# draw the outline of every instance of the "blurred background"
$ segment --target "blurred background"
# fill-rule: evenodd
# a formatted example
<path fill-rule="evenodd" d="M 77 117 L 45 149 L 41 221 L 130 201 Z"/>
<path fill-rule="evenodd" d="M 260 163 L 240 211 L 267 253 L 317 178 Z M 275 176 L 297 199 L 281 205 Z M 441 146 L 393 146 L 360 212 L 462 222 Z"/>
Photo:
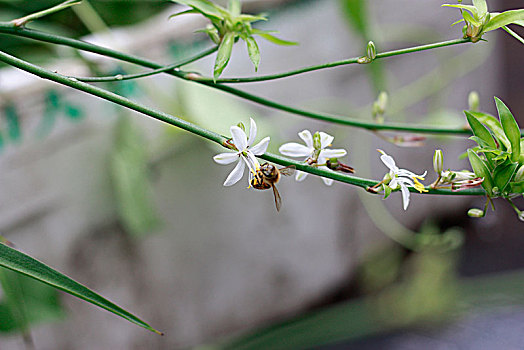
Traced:
<path fill-rule="evenodd" d="M 484 198 L 425 196 L 413 195 L 408 211 L 403 211 L 399 192 L 385 200 L 339 182 L 328 188 L 314 175 L 299 184 L 289 177 L 278 183 L 284 206 L 276 213 L 271 192 L 246 190 L 246 179 L 228 189 L 221 185 L 232 168 L 215 164 L 211 157 L 224 150 L 208 141 L 95 98 L 2 66 L 0 70 L 0 232 L 19 249 L 81 282 L 166 333 L 161 338 L 96 307 L 5 270 L 0 270 L 0 349 L 173 349 L 194 347 L 244 349 L 441 349 L 520 348 L 523 343 L 524 236 L 521 223 L 507 203 L 495 201 L 496 211 L 479 220 L 467 217 L 468 208 L 484 206 Z M 378 60 L 369 65 L 345 66 L 270 82 L 239 85 L 242 90 L 300 108 L 371 120 L 372 105 L 381 90 L 390 95 L 385 120 L 437 125 L 464 126 L 469 92 L 478 91 L 481 111 L 495 114 L 493 95 L 503 99 L 523 126 L 524 46 L 503 31 L 487 33 L 487 41 Z M 266 74 L 363 55 L 368 41 L 373 39 L 379 52 L 461 37 L 460 26 L 449 26 L 461 17 L 458 10 L 440 7 L 444 1 L 268 0 L 243 2 L 245 13 L 268 13 L 270 21 L 256 24 L 261 29 L 278 29 L 280 38 L 300 42 L 298 46 L 282 47 L 260 40 L 261 60 L 258 74 Z M 314 121 L 247 102 L 221 92 L 159 75 L 142 79 L 98 85 L 227 136 L 231 125 L 256 119 L 259 139 L 271 135 L 270 151 L 276 153 L 281 143 L 300 141 L 296 134 L 304 129 L 324 131 L 335 136 L 333 147 L 349 150 L 344 162 L 356 168 L 356 176 L 380 179 L 386 171 L 375 149 L 381 148 L 396 159 L 398 165 L 418 173 L 428 170 L 427 184 L 436 179 L 431 170 L 434 148 L 444 149 L 444 168 L 470 168 L 459 156 L 472 142 L 461 138 L 428 136 L 421 148 L 390 141 L 395 136 Z M 189 57 L 211 46 L 207 36 L 193 32 L 207 23 L 198 16 L 167 17 L 183 8 L 166 1 L 138 1 L 84 0 L 83 4 L 33 23 L 29 27 L 82 39 L 167 64 Z M 83 76 L 134 73 L 145 69 L 59 46 L 1 35 L 1 50 L 67 75 Z M 7 1 L 0 1 L 0 20 L 5 21 L 54 5 L 59 1 Z M 236 44 L 224 77 L 255 76 L 244 46 Z M 487 1 L 492 12 L 522 7 L 518 0 Z M 185 68 L 212 76 L 213 55 Z"/>

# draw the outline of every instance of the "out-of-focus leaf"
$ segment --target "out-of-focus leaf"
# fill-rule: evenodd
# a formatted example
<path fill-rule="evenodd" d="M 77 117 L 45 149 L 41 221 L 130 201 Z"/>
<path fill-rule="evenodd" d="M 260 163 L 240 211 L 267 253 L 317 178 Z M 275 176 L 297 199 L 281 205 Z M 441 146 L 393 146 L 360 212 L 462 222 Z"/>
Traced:
<path fill-rule="evenodd" d="M 188 14 L 200 13 L 194 9 L 190 9 L 185 11 L 184 11 L 170 15 L 168 18 L 171 19 L 181 15 Z"/>
<path fill-rule="evenodd" d="M 495 141 L 490 133 L 484 125 L 478 121 L 476 117 L 469 112 L 465 111 L 466 116 L 469 124 L 473 132 L 473 134 L 483 140 L 489 147 L 493 148 L 497 148 Z"/>
<path fill-rule="evenodd" d="M 521 182 L 511 182 L 509 187 L 509 191 L 512 193 L 524 193 L 524 181 L 519 181 Z"/>
<path fill-rule="evenodd" d="M 476 7 L 471 5 L 453 4 L 444 4 L 441 6 L 445 7 L 449 7 L 463 9 L 468 11 L 472 13 L 474 15 L 472 16 L 478 17 L 478 12 Z"/>
<path fill-rule="evenodd" d="M 77 297 L 102 308 L 144 328 L 159 334 L 159 332 L 146 323 L 122 308 L 68 277 L 37 260 L 21 252 L 0 242 L 0 266 L 32 278 Z"/>
<path fill-rule="evenodd" d="M 60 304 L 58 294 L 56 289 L 15 272 L 4 269 L 0 269 L 0 279 L 2 283 L 2 288 L 4 292 L 4 298 L 0 304 L 0 332 L 23 331 L 25 327 L 33 325 L 42 322 L 54 321 L 63 318 L 65 314 Z M 23 322 L 27 322 L 24 326 Z"/>
<path fill-rule="evenodd" d="M 511 10 L 498 14 L 493 14 L 490 20 L 483 29 L 484 32 L 492 31 L 504 26 L 517 22 L 524 20 L 524 9 L 517 10 Z"/>
<path fill-rule="evenodd" d="M 249 56 L 252 62 L 255 67 L 255 72 L 256 70 L 257 72 L 260 61 L 260 52 L 257 44 L 255 40 L 252 36 L 249 36 L 245 38 L 245 39 L 247 46 Z"/>
<path fill-rule="evenodd" d="M 18 113 L 15 106 L 11 104 L 9 104 L 5 107 L 4 111 L 7 124 L 7 132 L 11 141 L 16 142 L 20 141 L 21 137 L 21 133 L 19 117 Z"/>
<path fill-rule="evenodd" d="M 229 31 L 224 37 L 221 42 L 218 50 L 216 59 L 214 67 L 214 71 L 213 75 L 215 80 L 219 77 L 227 65 L 230 59 L 234 42 L 235 37 L 235 33 Z"/>
<path fill-rule="evenodd" d="M 503 164 L 495 168 L 493 175 L 494 184 L 498 187 L 500 192 L 504 192 L 507 186 L 515 173 L 516 169 L 517 169 L 518 165 L 517 163 L 512 163 L 508 164 Z"/>
<path fill-rule="evenodd" d="M 122 116 L 118 121 L 116 127 L 116 136 L 114 148 L 111 161 L 111 172 L 117 200 L 120 217 L 126 230 L 134 235 L 141 235 L 149 233 L 159 225 L 159 221 L 150 198 L 151 193 L 151 189 L 149 184 L 147 164 L 148 160 L 146 143 L 139 129 L 132 124 L 132 119 L 126 116 Z"/>
<path fill-rule="evenodd" d="M 475 152 L 470 149 L 467 150 L 469 160 L 472 167 L 473 172 L 475 173 L 477 177 L 481 177 L 485 179 L 481 184 L 488 193 L 488 194 L 492 194 L 493 185 L 493 181 L 488 167 L 485 163 Z"/>
<path fill-rule="evenodd" d="M 480 26 L 481 24 L 481 22 L 480 22 L 475 18 L 468 12 L 463 11 L 462 14 L 464 21 L 468 22 L 466 23 L 471 23 L 476 26 Z"/>
<path fill-rule="evenodd" d="M 501 124 L 503 129 L 506 136 L 510 142 L 512 151 L 511 156 L 512 161 L 515 162 L 519 160 L 520 154 L 520 130 L 516 121 L 511 112 L 505 104 L 499 99 L 495 97 L 496 106 L 498 111 Z"/>
<path fill-rule="evenodd" d="M 244 22 L 251 22 L 262 21 L 266 21 L 268 20 L 267 17 L 266 17 L 262 15 L 256 15 L 242 14 L 238 16 L 237 15 L 237 19 Z"/>
<path fill-rule="evenodd" d="M 228 5 L 228 9 L 232 16 L 236 17 L 240 15 L 241 13 L 241 5 L 240 0 L 229 0 Z"/>

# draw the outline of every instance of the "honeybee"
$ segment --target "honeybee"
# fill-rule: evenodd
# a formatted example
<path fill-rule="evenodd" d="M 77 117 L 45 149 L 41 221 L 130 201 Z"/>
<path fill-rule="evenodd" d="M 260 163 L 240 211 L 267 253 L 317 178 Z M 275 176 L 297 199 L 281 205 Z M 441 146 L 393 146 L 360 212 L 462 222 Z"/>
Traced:
<path fill-rule="evenodd" d="M 280 195 L 275 185 L 281 179 L 281 175 L 288 176 L 292 175 L 295 171 L 295 166 L 293 165 L 278 169 L 277 167 L 273 165 L 268 163 L 263 163 L 257 171 L 253 176 L 251 180 L 251 184 L 253 188 L 260 190 L 264 190 L 272 188 L 276 207 L 277 211 L 279 211 L 281 207 L 282 200 Z"/>

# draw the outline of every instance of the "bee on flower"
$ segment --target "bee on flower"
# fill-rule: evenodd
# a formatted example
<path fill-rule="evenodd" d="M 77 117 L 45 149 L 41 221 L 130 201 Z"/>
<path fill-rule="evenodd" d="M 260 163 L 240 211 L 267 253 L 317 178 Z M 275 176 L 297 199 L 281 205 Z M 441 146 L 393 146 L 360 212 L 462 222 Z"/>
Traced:
<path fill-rule="evenodd" d="M 237 162 L 235 167 L 227 177 L 223 185 L 226 186 L 231 186 L 238 182 L 243 176 L 246 165 L 250 174 L 248 182 L 250 182 L 253 175 L 260 169 L 260 165 L 256 157 L 265 153 L 270 141 L 270 137 L 263 138 L 260 142 L 253 146 L 252 145 L 256 137 L 257 131 L 257 127 L 255 121 L 250 117 L 250 125 L 249 138 L 243 128 L 239 126 L 231 126 L 230 131 L 232 138 L 232 145 L 237 149 L 232 152 L 227 152 L 218 154 L 213 157 L 214 161 L 220 164 L 225 165 Z"/>

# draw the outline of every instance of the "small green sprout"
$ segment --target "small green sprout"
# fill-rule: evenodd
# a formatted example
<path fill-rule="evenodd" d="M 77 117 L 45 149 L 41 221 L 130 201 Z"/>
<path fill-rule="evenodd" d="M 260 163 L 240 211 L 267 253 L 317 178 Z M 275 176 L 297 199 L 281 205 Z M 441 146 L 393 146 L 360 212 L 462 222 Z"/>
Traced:
<path fill-rule="evenodd" d="M 259 21 L 267 21 L 266 17 L 262 15 L 258 15 L 242 14 L 240 0 L 229 0 L 227 9 L 208 0 L 170 0 L 173 2 L 191 7 L 191 9 L 171 15 L 170 18 L 185 14 L 198 13 L 210 20 L 211 24 L 199 31 L 208 34 L 212 41 L 219 46 L 215 62 L 213 74 L 214 81 L 220 76 L 229 62 L 231 55 L 234 43 L 241 39 L 246 43 L 248 54 L 257 72 L 260 62 L 260 53 L 258 45 L 253 36 L 257 35 L 273 43 L 280 45 L 296 45 L 297 43 L 280 39 L 271 34 L 275 31 L 269 31 L 252 28 L 252 23 Z"/>
<path fill-rule="evenodd" d="M 507 27 L 508 25 L 513 24 L 524 26 L 524 9 L 511 10 L 500 13 L 492 12 L 493 13 L 488 12 L 486 0 L 472 0 L 473 5 L 463 5 L 460 0 L 458 4 L 445 4 L 441 6 L 459 8 L 463 18 L 452 25 L 454 25 L 464 21 L 465 25 L 463 29 L 464 34 L 464 38 L 470 38 L 471 42 L 475 43 L 482 39 L 483 34 L 497 29 L 502 28 L 511 35 L 524 44 L 524 39 Z"/>

